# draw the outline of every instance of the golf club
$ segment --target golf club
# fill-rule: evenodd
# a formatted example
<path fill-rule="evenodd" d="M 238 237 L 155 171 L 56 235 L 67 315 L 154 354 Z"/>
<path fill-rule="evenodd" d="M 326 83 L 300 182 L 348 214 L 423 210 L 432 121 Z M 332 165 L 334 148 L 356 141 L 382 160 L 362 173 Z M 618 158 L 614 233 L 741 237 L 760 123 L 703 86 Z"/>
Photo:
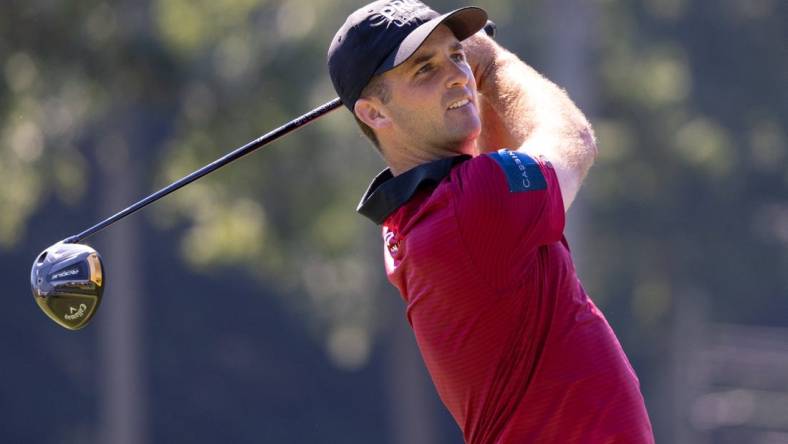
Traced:
<path fill-rule="evenodd" d="M 106 284 L 105 268 L 98 252 L 90 247 L 79 243 L 90 236 L 129 215 L 196 180 L 258 149 L 340 107 L 342 103 L 338 97 L 272 131 L 234 150 L 222 157 L 161 189 L 76 235 L 71 236 L 49 247 L 39 254 L 34 261 L 31 272 L 31 285 L 34 298 L 37 304 L 47 316 L 60 325 L 71 330 L 78 330 L 88 324 L 99 307 Z M 485 33 L 491 37 L 495 36 L 496 24 L 489 20 L 484 28 Z"/>
<path fill-rule="evenodd" d="M 190 183 L 264 146 L 336 109 L 342 105 L 340 98 L 336 98 L 274 130 L 232 151 L 224 156 L 178 180 L 78 234 L 69 237 L 49 247 L 37 256 L 31 269 L 31 283 L 34 299 L 45 314 L 58 324 L 70 330 L 76 330 L 85 326 L 94 315 L 100 304 L 106 283 L 104 268 L 101 257 L 93 248 L 79 243 L 93 234 Z"/>

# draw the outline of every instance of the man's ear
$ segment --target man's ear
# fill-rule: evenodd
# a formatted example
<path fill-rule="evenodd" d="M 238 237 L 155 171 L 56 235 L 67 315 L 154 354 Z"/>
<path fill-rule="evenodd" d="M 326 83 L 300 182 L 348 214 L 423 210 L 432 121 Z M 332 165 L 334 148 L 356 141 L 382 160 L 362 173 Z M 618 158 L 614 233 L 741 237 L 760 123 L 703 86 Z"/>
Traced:
<path fill-rule="evenodd" d="M 375 99 L 359 98 L 354 105 L 354 111 L 356 116 L 369 127 L 375 129 L 381 129 L 390 125 L 391 121 L 385 114 L 379 102 Z"/>

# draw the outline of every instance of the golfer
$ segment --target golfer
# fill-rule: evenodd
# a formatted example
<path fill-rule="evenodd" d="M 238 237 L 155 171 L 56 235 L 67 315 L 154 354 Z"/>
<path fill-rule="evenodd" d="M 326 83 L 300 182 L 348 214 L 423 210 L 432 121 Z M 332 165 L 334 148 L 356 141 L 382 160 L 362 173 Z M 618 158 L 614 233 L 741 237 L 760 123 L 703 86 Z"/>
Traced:
<path fill-rule="evenodd" d="M 591 125 L 564 92 L 480 31 L 488 20 L 485 11 L 470 6 L 441 15 L 416 0 L 384 0 L 368 4 L 351 14 L 334 38 L 328 52 L 328 64 L 334 88 L 389 166 L 374 179 L 360 202 L 359 212 L 381 225 L 387 278 L 399 289 L 423 359 L 441 399 L 461 429 L 466 443 L 572 443 L 637 444 L 655 441 L 636 375 L 610 326 L 579 283 L 563 231 L 567 212 L 597 152 Z"/>

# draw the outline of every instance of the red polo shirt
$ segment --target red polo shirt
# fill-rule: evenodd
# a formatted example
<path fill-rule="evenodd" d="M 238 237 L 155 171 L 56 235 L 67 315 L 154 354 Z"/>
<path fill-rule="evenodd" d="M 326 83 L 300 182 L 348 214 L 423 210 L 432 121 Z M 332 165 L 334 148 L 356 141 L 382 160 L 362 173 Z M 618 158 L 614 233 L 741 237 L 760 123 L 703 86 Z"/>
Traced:
<path fill-rule="evenodd" d="M 374 180 L 358 210 L 383 226 L 386 271 L 390 281 L 398 288 L 407 305 L 406 312 L 428 370 L 442 400 L 462 430 L 466 443 L 615 443 L 628 444 L 653 443 L 653 434 L 636 376 L 609 324 L 585 292 L 575 273 L 568 246 L 563 234 L 565 215 L 557 177 L 549 163 L 517 152 L 503 150 L 475 157 L 459 156 L 424 164 L 396 177 L 386 170 Z"/>

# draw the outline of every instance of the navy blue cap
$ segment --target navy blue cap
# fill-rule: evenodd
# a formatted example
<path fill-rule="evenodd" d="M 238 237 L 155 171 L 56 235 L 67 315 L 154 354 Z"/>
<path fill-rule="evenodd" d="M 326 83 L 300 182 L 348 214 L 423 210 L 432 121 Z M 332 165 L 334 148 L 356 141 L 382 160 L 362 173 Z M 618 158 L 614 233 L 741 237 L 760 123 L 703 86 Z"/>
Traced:
<path fill-rule="evenodd" d="M 362 91 L 373 77 L 394 68 L 408 59 L 441 23 L 450 28 L 460 42 L 485 27 L 487 20 L 487 14 L 483 9 L 476 7 L 465 7 L 441 15 L 418 0 L 379 0 L 362 7 L 351 14 L 336 34 L 328 51 L 328 65 L 333 85 L 343 103 L 352 111 Z"/>

